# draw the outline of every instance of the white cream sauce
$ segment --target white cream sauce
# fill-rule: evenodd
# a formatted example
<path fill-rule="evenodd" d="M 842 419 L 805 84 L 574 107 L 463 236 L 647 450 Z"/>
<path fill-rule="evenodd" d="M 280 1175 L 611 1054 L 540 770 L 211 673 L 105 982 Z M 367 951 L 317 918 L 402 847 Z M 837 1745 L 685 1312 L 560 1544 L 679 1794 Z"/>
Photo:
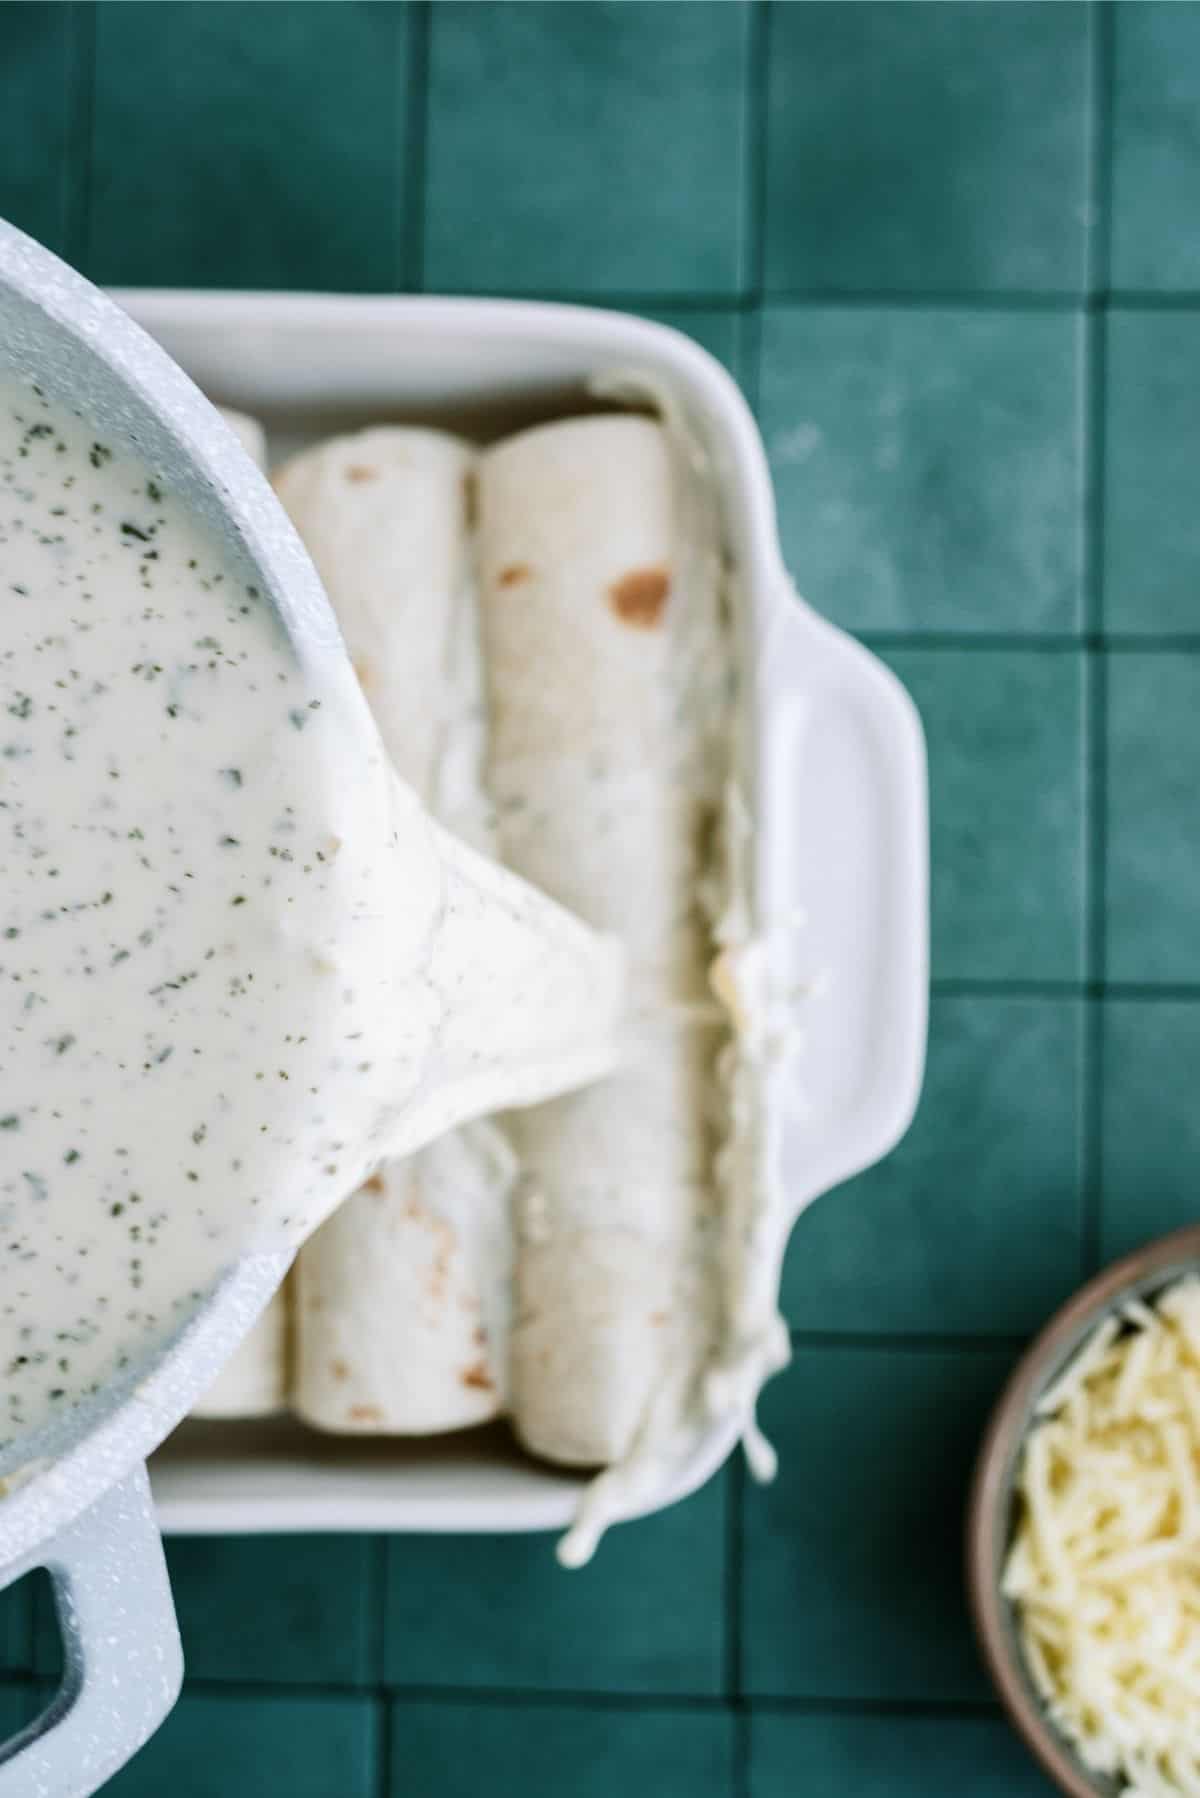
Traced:
<path fill-rule="evenodd" d="M 56 1417 L 123 1368 L 136 1369 L 242 1252 L 295 1243 L 371 1170 L 388 1106 L 413 1088 L 440 1011 L 434 994 L 406 982 L 401 1030 L 388 970 L 419 966 L 439 907 L 437 858 L 393 854 L 397 827 L 416 833 L 410 797 L 391 780 L 371 728 L 297 659 L 272 608 L 156 475 L 30 384 L 0 379 L 0 1449 Z"/>

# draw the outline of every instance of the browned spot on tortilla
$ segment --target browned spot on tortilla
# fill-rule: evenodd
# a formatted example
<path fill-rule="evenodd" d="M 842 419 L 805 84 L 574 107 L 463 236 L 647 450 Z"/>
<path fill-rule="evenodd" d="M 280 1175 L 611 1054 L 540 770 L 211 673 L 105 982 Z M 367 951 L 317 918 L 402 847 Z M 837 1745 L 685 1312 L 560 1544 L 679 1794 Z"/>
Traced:
<path fill-rule="evenodd" d="M 662 565 L 633 569 L 609 586 L 609 599 L 613 612 L 625 624 L 635 629 L 650 630 L 659 626 L 670 592 L 670 571 Z"/>
<path fill-rule="evenodd" d="M 652 1325 L 659 1326 L 666 1324 L 668 1317 L 666 1312 L 658 1311 L 650 1314 L 648 1320 Z"/>
<path fill-rule="evenodd" d="M 371 1423 L 383 1423 L 383 1415 L 379 1408 L 371 1405 L 358 1404 L 351 1407 L 348 1412 L 349 1419 L 354 1422 Z"/>
<path fill-rule="evenodd" d="M 467 1388 L 489 1391 L 493 1389 L 493 1382 L 484 1363 L 480 1361 L 467 1369 L 460 1374 L 460 1382 Z"/>
<path fill-rule="evenodd" d="M 368 1192 L 376 1194 L 383 1194 L 386 1190 L 386 1185 L 382 1175 L 377 1173 L 368 1178 L 363 1184 L 362 1190 Z"/>
<path fill-rule="evenodd" d="M 333 1378 L 342 1383 L 350 1377 L 350 1370 L 347 1364 L 341 1359 L 334 1359 L 329 1366 Z"/>
<path fill-rule="evenodd" d="M 462 489 L 464 520 L 467 529 L 473 529 L 477 523 L 478 507 L 478 485 L 474 472 L 468 471 L 463 475 Z"/>
<path fill-rule="evenodd" d="M 372 684 L 372 672 L 370 663 L 364 658 L 354 659 L 352 664 L 353 670 L 361 688 L 365 691 Z"/>
<path fill-rule="evenodd" d="M 497 579 L 499 587 L 509 588 L 519 585 L 529 580 L 532 571 L 528 563 L 512 563 L 500 570 Z"/>
<path fill-rule="evenodd" d="M 376 467 L 360 464 L 354 464 L 347 467 L 346 472 L 346 478 L 349 483 L 360 484 L 376 480 L 379 475 L 379 471 Z"/>

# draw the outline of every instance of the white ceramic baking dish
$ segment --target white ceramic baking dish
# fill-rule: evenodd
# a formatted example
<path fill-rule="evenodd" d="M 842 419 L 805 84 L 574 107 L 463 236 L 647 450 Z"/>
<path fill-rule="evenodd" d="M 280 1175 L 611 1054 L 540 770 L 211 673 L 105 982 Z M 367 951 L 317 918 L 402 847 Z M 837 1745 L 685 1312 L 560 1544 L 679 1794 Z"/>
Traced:
<path fill-rule="evenodd" d="M 745 720 L 753 786 L 755 911 L 769 932 L 772 982 L 795 991 L 801 1050 L 773 1129 L 787 1205 L 770 1249 L 778 1264 L 793 1220 L 814 1198 L 885 1155 L 907 1128 L 920 1089 L 926 1029 L 928 956 L 926 767 L 920 721 L 904 689 L 877 659 L 796 598 L 782 563 L 764 447 L 737 385 L 714 359 L 679 332 L 625 315 L 567 306 L 484 300 L 129 291 L 116 296 L 214 400 L 254 413 L 266 424 L 273 460 L 332 430 L 391 419 L 447 423 L 486 436 L 587 404 L 588 383 L 609 371 L 639 369 L 677 393 L 710 453 L 743 602 L 741 651 L 752 709 Z M 572 1520 L 582 1483 L 523 1458 L 502 1428 L 410 1442 L 365 1442 L 319 1436 L 286 1419 L 229 1423 L 189 1421 L 151 1459 L 152 1484 L 164 1530 L 182 1533 L 315 1530 L 518 1531 L 561 1528 Z M 670 1503 L 703 1482 L 730 1452 L 737 1425 L 716 1428 L 657 1502 Z"/>

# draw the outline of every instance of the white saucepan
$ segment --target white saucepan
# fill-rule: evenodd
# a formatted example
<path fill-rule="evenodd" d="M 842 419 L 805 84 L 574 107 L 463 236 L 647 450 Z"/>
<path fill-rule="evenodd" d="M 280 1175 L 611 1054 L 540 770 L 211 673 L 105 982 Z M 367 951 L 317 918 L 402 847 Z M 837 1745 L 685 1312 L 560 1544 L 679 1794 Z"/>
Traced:
<path fill-rule="evenodd" d="M 261 1256 L 233 1267 L 181 1330 L 145 1362 L 35 1437 L 6 1447 L 0 1469 L 0 1587 L 38 1565 L 50 1569 L 65 1641 L 67 1676 L 53 1704 L 22 1736 L 0 1746 L 0 1798 L 74 1798 L 94 1791 L 158 1725 L 174 1700 L 181 1678 L 180 1648 L 144 1463 L 225 1362 L 286 1271 L 285 1258 Z M 346 729 L 361 733 L 364 759 L 376 740 L 325 595 L 295 533 L 262 477 L 198 389 L 122 309 L 25 236 L 0 221 L 0 369 L 36 379 L 153 468 L 255 572 L 298 652 L 329 667 L 330 680 L 353 692 Z M 414 808 L 411 826 L 403 820 L 395 853 L 441 871 L 433 966 L 421 977 L 441 1008 L 418 1093 L 400 1108 L 402 1147 L 410 1150 L 465 1116 L 535 1100 L 609 1071 L 620 986 L 618 953 L 542 897 L 438 831 Z"/>

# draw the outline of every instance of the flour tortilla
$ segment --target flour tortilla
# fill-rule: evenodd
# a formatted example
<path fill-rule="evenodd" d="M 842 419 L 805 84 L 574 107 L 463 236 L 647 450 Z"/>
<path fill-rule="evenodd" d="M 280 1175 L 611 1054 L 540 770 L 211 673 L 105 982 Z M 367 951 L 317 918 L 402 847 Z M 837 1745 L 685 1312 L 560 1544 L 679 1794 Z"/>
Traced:
<path fill-rule="evenodd" d="M 511 1133 L 521 1170 L 510 1365 L 514 1424 L 526 1446 L 554 1461 L 596 1467 L 622 1461 L 662 1427 L 661 1395 L 681 1403 L 716 1347 L 719 1328 L 718 1234 L 709 1121 L 718 1031 L 705 1007 L 709 936 L 697 899 L 721 780 L 714 736 L 723 722 L 720 568 L 715 531 L 662 427 L 647 418 L 611 415 L 538 427 L 484 454 L 479 471 L 480 610 L 490 714 L 489 782 L 504 860 L 594 925 L 622 936 L 631 954 L 634 1016 L 629 1066 L 591 1089 L 512 1116 Z"/>
<path fill-rule="evenodd" d="M 284 1408 L 287 1398 L 290 1325 L 290 1287 L 286 1280 L 194 1410 L 194 1416 L 230 1419 L 270 1415 Z M 267 465 L 266 436 L 259 420 L 223 407 L 220 414 L 264 473 Z"/>
<path fill-rule="evenodd" d="M 509 1304 L 511 1152 L 497 1130 L 471 1124 L 450 1133 L 410 1159 L 387 1162 L 322 1228 L 300 1254 L 297 1303 L 298 1369 L 295 1402 L 299 1414 L 323 1429 L 347 1433 L 433 1434 L 486 1421 L 499 1411 L 504 1398 L 504 1351 Z"/>
<path fill-rule="evenodd" d="M 596 1466 L 617 1463 L 645 1440 L 659 1386 L 699 1373 L 714 1351 L 717 1324 L 714 1273 L 720 1250 L 720 1214 L 711 1169 L 713 1146 L 706 1123 L 713 1101 L 712 1072 L 718 1029 L 668 1024 L 643 1029 L 624 1070 L 584 1091 L 513 1116 L 512 1134 L 520 1165 L 515 1234 L 516 1308 L 510 1354 L 513 1419 L 524 1442 L 538 1453 L 567 1465 Z"/>
<path fill-rule="evenodd" d="M 274 488 L 301 535 L 331 599 L 355 669 L 396 770 L 428 804 L 433 800 L 446 728 L 450 664 L 462 609 L 470 605 L 467 515 L 475 452 L 463 441 L 446 433 L 413 428 L 379 427 L 327 441 L 291 459 L 273 474 Z"/>
<path fill-rule="evenodd" d="M 410 1157 L 385 1163 L 304 1246 L 297 1261 L 294 1409 L 317 1428 L 346 1433 L 436 1433 L 486 1421 L 504 1408 L 509 1297 L 511 1151 L 494 1127 L 482 1122 L 461 1128 Z M 467 522 L 475 452 L 459 439 L 434 431 L 384 427 L 329 441 L 294 458 L 274 475 L 275 488 L 310 551 L 335 608 L 346 644 L 395 767 L 447 825 L 486 848 L 487 818 L 479 772 L 482 701 Z"/>

